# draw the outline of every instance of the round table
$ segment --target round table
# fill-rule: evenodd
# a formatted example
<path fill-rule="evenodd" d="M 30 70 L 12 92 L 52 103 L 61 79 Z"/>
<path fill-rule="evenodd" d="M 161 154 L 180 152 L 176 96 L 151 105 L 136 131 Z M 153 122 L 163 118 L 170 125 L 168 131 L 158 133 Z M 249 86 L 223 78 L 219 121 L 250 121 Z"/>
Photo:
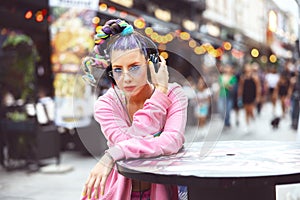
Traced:
<path fill-rule="evenodd" d="M 183 185 L 187 185 L 189 199 L 200 199 L 205 200 L 224 199 L 263 200 L 276 200 L 276 190 L 275 186 L 279 184 L 300 183 L 300 143 L 296 142 L 264 141 L 221 141 L 209 143 L 205 142 L 188 143 L 176 154 L 152 158 L 148 158 L 118 161 L 117 166 L 119 173 L 129 178 L 156 183 Z"/>

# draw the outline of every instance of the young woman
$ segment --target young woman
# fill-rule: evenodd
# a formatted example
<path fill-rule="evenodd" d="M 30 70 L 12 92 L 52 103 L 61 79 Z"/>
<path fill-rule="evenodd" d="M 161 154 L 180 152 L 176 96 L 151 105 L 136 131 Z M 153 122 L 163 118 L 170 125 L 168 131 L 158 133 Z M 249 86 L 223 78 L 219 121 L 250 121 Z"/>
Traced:
<path fill-rule="evenodd" d="M 225 125 L 225 127 L 231 127 L 230 118 L 230 114 L 232 109 L 233 99 L 233 93 L 234 85 L 236 84 L 237 80 L 236 76 L 233 74 L 233 70 L 232 66 L 228 65 L 227 65 L 222 68 L 222 73 L 219 77 L 219 84 L 220 88 L 219 91 L 218 108 L 221 115 L 224 119 Z"/>
<path fill-rule="evenodd" d="M 209 114 L 210 106 L 211 91 L 210 89 L 206 84 L 202 77 L 199 77 L 197 84 L 195 102 L 196 100 L 196 104 L 195 108 L 194 113 L 198 120 L 198 124 L 201 128 L 202 127 L 206 124 L 207 118 Z"/>
<path fill-rule="evenodd" d="M 154 66 L 155 59 L 149 50 L 153 50 L 154 44 L 148 38 L 133 30 L 132 26 L 122 20 L 109 20 L 103 27 L 101 31 L 96 34 L 96 40 L 99 44 L 95 48 L 96 52 L 95 56 L 85 61 L 86 65 L 105 68 L 112 82 L 112 87 L 104 95 L 100 96 L 95 104 L 94 115 L 95 119 L 99 122 L 102 131 L 108 141 L 108 148 L 105 153 L 96 165 L 91 171 L 84 188 L 83 193 L 83 199 L 91 198 L 94 199 L 122 199 L 126 200 L 133 199 L 140 199 L 163 200 L 178 199 L 177 186 L 169 185 L 156 184 L 128 179 L 118 173 L 115 167 L 115 162 L 122 159 L 143 158 L 152 157 L 177 153 L 182 148 L 184 141 L 184 133 L 187 116 L 187 99 L 181 87 L 175 83 L 168 83 L 169 76 L 166 62 L 161 56 L 158 71 L 155 71 Z M 148 79 L 148 70 L 150 70 L 152 84 Z M 99 51 L 102 52 L 107 52 L 108 55 L 100 55 Z M 105 51 L 99 50 L 106 45 Z"/>
<path fill-rule="evenodd" d="M 288 94 L 289 89 L 290 85 L 290 77 L 285 73 L 281 73 L 280 76 L 276 86 L 274 90 L 273 96 L 274 94 L 274 99 L 279 99 L 281 104 L 282 113 L 282 117 L 284 118 L 286 113 L 288 109 L 290 98 Z"/>
<path fill-rule="evenodd" d="M 242 99 L 243 106 L 245 111 L 246 123 L 246 127 L 245 131 L 248 132 L 250 121 L 252 119 L 254 119 L 254 113 L 255 103 L 259 102 L 261 89 L 259 78 L 254 74 L 253 73 L 253 69 L 250 63 L 247 63 L 245 66 L 244 73 L 241 77 L 239 83 L 239 88 L 238 95 L 240 99 Z"/>

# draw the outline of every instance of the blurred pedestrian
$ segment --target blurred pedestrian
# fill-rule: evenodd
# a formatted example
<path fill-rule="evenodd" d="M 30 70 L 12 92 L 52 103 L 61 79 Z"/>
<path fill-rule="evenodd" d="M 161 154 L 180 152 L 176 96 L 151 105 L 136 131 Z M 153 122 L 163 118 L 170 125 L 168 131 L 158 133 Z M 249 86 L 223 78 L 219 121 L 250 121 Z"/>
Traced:
<path fill-rule="evenodd" d="M 279 80 L 274 90 L 273 96 L 274 96 L 273 98 L 280 101 L 281 105 L 282 114 L 281 117 L 285 117 L 285 115 L 289 106 L 290 100 L 288 95 L 288 91 L 290 86 L 290 81 L 289 77 L 291 77 L 286 73 L 281 73 L 280 76 Z"/>
<path fill-rule="evenodd" d="M 233 108 L 235 115 L 235 122 L 236 126 L 239 126 L 239 112 L 242 107 L 242 106 L 239 101 L 238 95 L 239 81 L 241 75 L 239 71 L 238 71 L 234 73 L 234 75 L 236 78 L 236 83 L 234 85 L 232 95 L 233 93 L 232 97 L 233 101 Z"/>
<path fill-rule="evenodd" d="M 206 84 L 202 77 L 199 77 L 196 90 L 196 98 L 195 103 L 196 101 L 195 112 L 194 110 L 195 115 L 198 120 L 198 123 L 200 127 L 204 126 L 206 124 L 207 118 L 209 114 L 211 98 L 211 91 L 209 87 Z"/>
<path fill-rule="evenodd" d="M 233 68 L 229 65 L 225 65 L 227 66 L 222 67 L 222 73 L 219 77 L 219 82 L 220 88 L 219 92 L 218 107 L 219 111 L 224 120 L 225 126 L 225 127 L 229 127 L 231 126 L 230 119 L 230 113 L 232 109 L 233 101 L 233 97 L 232 93 L 234 88 L 234 86 L 237 82 L 237 80 L 233 73 Z"/>
<path fill-rule="evenodd" d="M 255 118 L 254 117 L 254 113 L 255 103 L 259 102 L 260 96 L 260 82 L 257 76 L 254 75 L 252 67 L 250 63 L 245 64 L 244 73 L 240 76 L 239 87 L 239 94 L 238 92 L 239 98 L 241 98 L 242 99 L 243 107 L 245 111 L 246 124 L 245 131 L 246 132 L 250 131 L 249 130 L 250 120 Z"/>
<path fill-rule="evenodd" d="M 103 133 L 107 139 L 109 147 L 99 161 L 91 171 L 87 179 L 83 192 L 83 199 L 91 198 L 94 199 L 130 199 L 134 200 L 141 199 L 150 199 L 154 200 L 165 199 L 173 200 L 178 199 L 178 191 L 177 186 L 145 182 L 127 178 L 118 173 L 114 162 L 122 159 L 143 158 L 165 155 L 176 153 L 182 148 L 184 141 L 184 132 L 186 124 L 187 112 L 187 98 L 181 86 L 176 83 L 168 83 L 169 77 L 168 69 L 165 61 L 162 57 L 158 57 L 158 52 L 155 44 L 148 38 L 133 30 L 133 27 L 123 20 L 117 19 L 107 21 L 100 31 L 97 32 L 96 36 L 95 57 L 87 57 L 84 61 L 84 69 L 86 74 L 92 81 L 94 80 L 89 70 L 90 66 L 105 68 L 107 74 L 112 82 L 112 87 L 96 101 L 95 106 L 94 115 L 96 120 L 100 125 Z M 154 64 L 160 59 L 158 72 L 154 68 Z M 151 84 L 148 78 L 148 67 L 151 75 Z"/>
<path fill-rule="evenodd" d="M 270 68 L 268 72 L 265 77 L 266 82 L 268 89 L 268 102 L 269 100 L 272 104 L 273 109 L 273 113 L 275 116 L 276 106 L 276 98 L 273 93 L 274 93 L 274 90 L 278 82 L 279 78 L 279 74 L 278 74 L 276 69 L 274 68 Z"/>
<path fill-rule="evenodd" d="M 288 97 L 286 98 L 290 99 L 290 105 L 291 121 L 291 125 L 292 129 L 296 130 L 298 129 L 299 115 L 299 110 L 300 92 L 300 78 L 299 74 L 300 66 L 300 60 L 298 60 L 295 64 L 295 72 L 294 76 L 290 79 L 290 86 L 288 92 Z"/>
<path fill-rule="evenodd" d="M 265 75 L 263 71 L 257 62 L 253 62 L 255 63 L 252 63 L 252 67 L 254 76 L 258 76 L 257 77 L 260 83 L 260 97 L 258 101 L 257 103 L 256 101 L 256 106 L 257 114 L 260 115 L 263 105 L 266 99 L 266 95 L 268 88 L 268 86 L 265 79 Z"/>

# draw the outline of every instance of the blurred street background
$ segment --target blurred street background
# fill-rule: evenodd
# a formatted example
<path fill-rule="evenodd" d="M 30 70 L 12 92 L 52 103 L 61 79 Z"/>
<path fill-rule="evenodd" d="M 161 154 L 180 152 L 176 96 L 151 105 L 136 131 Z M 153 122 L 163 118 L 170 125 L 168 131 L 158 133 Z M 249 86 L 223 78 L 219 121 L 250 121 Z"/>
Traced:
<path fill-rule="evenodd" d="M 6 200 L 11 199 L 17 200 L 22 199 L 35 200 L 39 199 L 48 200 L 61 198 L 70 200 L 73 199 L 79 199 L 83 185 L 90 171 L 97 161 L 98 157 L 94 157 L 75 150 L 61 151 L 61 170 L 45 170 L 43 169 L 36 172 L 31 172 L 26 169 L 22 169 L 9 171 L 3 168 L 0 168 L 0 199 Z M 271 125 L 265 122 L 270 120 L 271 104 L 266 104 L 260 117 L 255 120 L 254 125 L 249 133 L 245 133 L 242 124 L 246 122 L 242 122 L 240 126 L 233 125 L 232 130 L 223 130 L 218 141 L 225 140 L 263 140 L 286 141 L 296 141 L 298 137 L 296 131 L 291 130 L 289 120 L 285 119 L 282 121 L 278 129 L 274 130 Z M 296 200 L 300 198 L 300 184 L 289 184 L 285 185 L 279 185 L 276 189 L 276 200 Z M 205 134 L 209 128 L 209 124 L 206 126 L 201 128 L 189 127 L 191 131 L 186 132 L 186 140 L 192 142 L 203 141 Z M 44 159 L 43 162 L 51 166 L 56 162 L 54 158 Z M 219 124 L 222 120 L 215 122 Z M 242 111 L 241 113 L 242 117 L 244 114 Z M 279 106 L 277 110 L 281 110 Z"/>
<path fill-rule="evenodd" d="M 186 134 L 186 142 L 233 140 L 263 140 L 296 141 L 300 140 L 299 119 L 300 79 L 300 56 L 299 39 L 300 31 L 299 14 L 300 0 L 175 0 L 171 1 L 141 0 L 2 0 L 0 6 L 0 162 L 0 199 L 71 199 L 79 199 L 82 187 L 90 171 L 107 147 L 99 125 L 93 120 L 93 106 L 96 99 L 110 87 L 110 83 L 101 70 L 94 70 L 93 74 L 97 80 L 96 86 L 87 85 L 82 79 L 81 60 L 92 51 L 94 43 L 93 34 L 108 20 L 114 18 L 124 19 L 133 25 L 135 29 L 151 38 L 158 47 L 159 52 L 167 61 L 171 82 L 175 81 L 182 85 L 189 100 Z M 277 186 L 277 200 L 293 200 L 300 199 L 300 184 Z"/>

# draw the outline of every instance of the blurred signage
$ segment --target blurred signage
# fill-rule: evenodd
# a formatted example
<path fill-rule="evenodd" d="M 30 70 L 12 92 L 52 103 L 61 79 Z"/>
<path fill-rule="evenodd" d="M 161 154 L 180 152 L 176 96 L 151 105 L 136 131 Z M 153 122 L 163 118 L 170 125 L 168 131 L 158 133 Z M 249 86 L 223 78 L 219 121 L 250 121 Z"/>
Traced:
<path fill-rule="evenodd" d="M 95 5 L 99 1 L 89 0 L 50 0 L 51 23 L 49 27 L 52 52 L 51 59 L 52 70 L 54 77 L 55 105 L 56 106 L 55 115 L 55 121 L 56 125 L 68 128 L 83 127 L 89 125 L 93 111 L 93 102 L 94 100 L 91 86 L 88 85 L 82 80 L 80 67 L 82 58 L 91 52 L 94 45 L 93 35 L 95 30 L 92 21 L 92 19 L 96 16 Z"/>
<path fill-rule="evenodd" d="M 65 7 L 74 8 L 87 9 L 94 10 L 98 9 L 99 1 L 97 0 L 50 0 L 49 3 L 50 7 Z"/>

